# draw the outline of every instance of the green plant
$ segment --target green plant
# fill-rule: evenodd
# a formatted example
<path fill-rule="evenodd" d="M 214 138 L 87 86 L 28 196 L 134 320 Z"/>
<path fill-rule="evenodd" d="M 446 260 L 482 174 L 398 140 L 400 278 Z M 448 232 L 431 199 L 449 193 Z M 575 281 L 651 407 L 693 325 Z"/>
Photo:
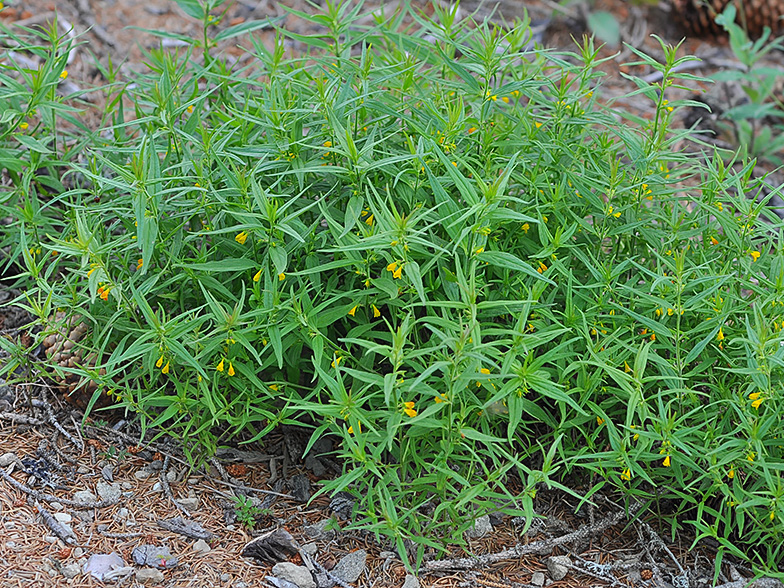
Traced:
<path fill-rule="evenodd" d="M 255 505 L 251 497 L 243 495 L 233 496 L 231 498 L 234 503 L 234 510 L 237 520 L 249 529 L 254 527 L 258 516 L 265 513 L 266 509 L 261 509 Z"/>
<path fill-rule="evenodd" d="M 729 3 L 722 14 L 717 16 L 716 22 L 728 32 L 731 47 L 735 56 L 742 64 L 744 70 L 726 70 L 718 72 L 713 76 L 715 81 L 738 82 L 749 101 L 733 107 L 723 113 L 721 118 L 728 120 L 738 143 L 750 157 L 764 156 L 778 165 L 784 163 L 780 156 L 784 146 L 783 126 L 766 124 L 765 119 L 781 119 L 784 115 L 781 100 L 776 97 L 776 92 L 780 92 L 781 69 L 777 67 L 759 63 L 769 53 L 784 48 L 782 44 L 783 37 L 770 40 L 771 30 L 766 27 L 761 37 L 752 42 L 743 28 L 735 22 L 737 10 L 734 4 Z"/>
<path fill-rule="evenodd" d="M 541 483 L 564 490 L 592 479 L 629 496 L 658 501 L 657 515 L 676 532 L 688 523 L 728 552 L 772 573 L 780 563 L 784 517 L 781 472 L 784 253 L 776 236 L 782 222 L 752 196 L 762 187 L 748 162 L 735 169 L 716 156 L 694 161 L 674 149 L 688 131 L 670 129 L 674 110 L 690 102 L 669 101 L 670 92 L 698 78 L 678 71 L 687 58 L 662 41 L 663 64 L 630 47 L 641 63 L 662 72 L 660 84 L 633 79 L 653 116 L 641 120 L 601 105 L 598 48 L 587 38 L 571 53 L 524 49 L 529 32 L 526 21 L 508 30 L 457 19 L 457 9 L 436 7 L 433 19 L 404 7 L 362 25 L 361 5 L 327 1 L 321 12 L 298 15 L 324 30 L 310 37 L 281 30 L 273 48 L 249 36 L 253 65 L 236 71 L 214 47 L 209 58 L 155 49 L 147 57 L 150 73 L 108 88 L 118 109 L 102 131 L 84 135 L 84 158 L 60 152 L 54 173 L 63 190 L 42 196 L 21 180 L 28 164 L 20 162 L 13 189 L 0 203 L 22 245 L 7 253 L 8 264 L 21 265 L 28 306 L 48 333 L 51 312 L 60 307 L 89 321 L 92 335 L 80 344 L 100 358 L 99 365 L 70 367 L 139 416 L 143 426 L 184 438 L 194 461 L 236 435 L 259 440 L 281 423 L 300 423 L 334 439 L 344 469 L 321 492 L 349 491 L 357 498 L 355 525 L 389 536 L 405 557 L 413 541 L 417 566 L 426 552 L 459 543 L 476 517 L 493 510 L 530 516 Z M 4 148 L 16 158 L 28 154 L 16 135 L 7 133 Z M 286 55 L 284 36 L 308 48 L 301 56 Z M 132 101 L 133 118 L 118 106 Z"/>

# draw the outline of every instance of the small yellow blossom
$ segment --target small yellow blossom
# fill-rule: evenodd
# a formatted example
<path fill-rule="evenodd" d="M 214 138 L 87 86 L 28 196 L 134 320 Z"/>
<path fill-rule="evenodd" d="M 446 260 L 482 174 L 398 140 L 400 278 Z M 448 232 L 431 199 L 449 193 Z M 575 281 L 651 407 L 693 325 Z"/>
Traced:
<path fill-rule="evenodd" d="M 667 314 L 668 316 L 672 316 L 674 312 L 674 309 L 670 308 L 667 309 Z"/>
<path fill-rule="evenodd" d="M 277 384 L 273 384 L 268 387 L 271 389 L 271 390 L 276 392 L 279 391 L 279 387 Z"/>
<path fill-rule="evenodd" d="M 108 300 L 108 296 L 110 288 L 106 287 L 108 288 L 102 290 L 102 292 L 100 288 L 99 290 L 100 294 L 100 298 L 106 301 Z"/>
<path fill-rule="evenodd" d="M 513 90 L 511 93 L 512 96 L 516 98 L 517 97 L 520 95 L 520 91 L 518 90 Z"/>
<path fill-rule="evenodd" d="M 192 113 L 194 108 L 193 109 L 193 105 L 189 105 L 186 110 L 188 113 Z"/>
<path fill-rule="evenodd" d="M 719 211 L 723 211 L 723 204 L 720 202 L 716 202 L 716 207 L 717 207 Z"/>
<path fill-rule="evenodd" d="M 756 456 L 756 453 L 754 452 L 749 452 L 746 457 L 746 458 L 749 462 L 753 462 Z"/>
<path fill-rule="evenodd" d="M 224 370 L 224 359 L 222 358 L 220 362 L 217 365 L 215 369 L 219 372 L 223 372 Z"/>
<path fill-rule="evenodd" d="M 475 254 L 480 254 L 484 252 L 485 248 L 483 247 L 479 247 L 479 248 L 475 250 Z"/>
<path fill-rule="evenodd" d="M 660 308 L 656 308 L 655 313 L 656 316 L 658 317 L 662 315 L 663 313 L 662 309 Z"/>
<path fill-rule="evenodd" d="M 541 274 L 547 270 L 549 268 L 544 263 L 540 261 L 539 263 L 539 267 L 537 268 L 537 272 Z"/>
<path fill-rule="evenodd" d="M 727 474 L 727 476 L 729 479 L 733 479 L 735 476 L 735 472 L 734 468 L 730 468 L 730 469 Z"/>
<path fill-rule="evenodd" d="M 670 455 L 666 455 L 665 459 L 663 460 L 662 465 L 665 467 L 670 467 L 671 465 L 671 459 Z"/>
<path fill-rule="evenodd" d="M 231 360 L 229 363 L 229 367 L 227 372 L 229 376 L 233 376 L 235 375 L 235 371 L 233 367 Z"/>
<path fill-rule="evenodd" d="M 635 433 L 633 436 L 633 440 L 636 441 L 638 440 L 640 436 L 639 433 Z M 631 425 L 630 428 L 632 429 L 636 429 L 636 427 L 635 425 Z"/>
<path fill-rule="evenodd" d="M 20 129 L 24 131 L 25 130 L 29 128 L 29 124 L 26 122 L 22 122 L 19 126 Z"/>
<path fill-rule="evenodd" d="M 354 305 L 348 312 L 348 315 L 353 317 L 355 314 L 358 307 L 358 305 Z"/>
<path fill-rule="evenodd" d="M 758 398 L 758 399 L 752 402 L 752 407 L 757 410 L 762 403 L 763 401 L 763 398 Z"/>
<path fill-rule="evenodd" d="M 754 262 L 756 262 L 760 256 L 761 254 L 759 251 L 755 250 L 753 251 L 751 251 L 750 254 Z"/>
<path fill-rule="evenodd" d="M 761 394 L 760 392 L 753 392 L 755 393 L 750 393 L 748 397 L 749 397 L 750 400 L 755 400 L 759 398 Z"/>
<path fill-rule="evenodd" d="M 380 317 L 381 313 L 379 309 L 373 304 L 371 306 L 373 313 L 373 317 L 376 318 Z"/>
<path fill-rule="evenodd" d="M 603 425 L 605 421 L 601 417 L 597 416 L 596 418 L 597 426 L 599 426 Z"/>
<path fill-rule="evenodd" d="M 167 361 L 167 362 L 163 368 L 162 367 L 161 371 L 163 374 L 168 374 L 170 370 L 170 362 Z"/>
<path fill-rule="evenodd" d="M 329 140 L 328 140 L 323 143 L 324 148 L 325 147 L 328 148 L 332 147 L 332 142 Z"/>
<path fill-rule="evenodd" d="M 393 273 L 393 278 L 396 279 L 400 279 L 402 275 L 402 266 L 399 266 Z"/>
<path fill-rule="evenodd" d="M 509 102 L 509 98 L 507 97 L 502 97 L 501 99 L 504 103 L 508 104 Z"/>
<path fill-rule="evenodd" d="M 278 277 L 279 281 L 283 281 L 284 280 L 286 276 L 285 273 L 282 272 L 278 274 Z"/>
<path fill-rule="evenodd" d="M 650 337 L 651 342 L 656 340 L 656 334 L 654 333 L 652 333 Z"/>
<path fill-rule="evenodd" d="M 628 362 L 624 361 L 624 370 L 626 373 L 630 373 L 632 372 L 632 368 L 629 366 Z"/>
<path fill-rule="evenodd" d="M 262 274 L 262 270 L 260 269 L 253 277 L 253 281 L 255 282 L 259 282 Z"/>
<path fill-rule="evenodd" d="M 163 364 L 164 356 L 162 355 L 156 362 L 155 366 L 160 369 Z"/>
<path fill-rule="evenodd" d="M 468 134 L 472 134 L 473 133 L 477 130 L 476 127 L 470 127 L 468 130 Z"/>
<path fill-rule="evenodd" d="M 403 412 L 408 416 L 412 418 L 417 416 L 417 412 L 414 408 L 415 404 L 413 401 L 409 401 L 404 403 L 404 407 Z"/>
<path fill-rule="evenodd" d="M 715 246 L 716 245 L 718 245 L 719 241 L 714 237 L 712 236 L 710 239 L 711 244 Z"/>
<path fill-rule="evenodd" d="M 397 268 L 398 267 L 398 263 L 395 261 L 393 261 L 386 266 L 386 270 L 390 272 L 394 272 Z"/>
<path fill-rule="evenodd" d="M 353 434 L 354 433 L 353 426 L 349 426 L 348 431 L 349 434 Z M 358 431 L 361 435 L 361 422 L 358 422 Z"/>
<path fill-rule="evenodd" d="M 529 223 L 524 223 L 521 228 L 526 234 L 529 231 L 530 227 Z"/>
<path fill-rule="evenodd" d="M 444 395 L 442 394 L 438 394 L 440 395 L 436 396 L 435 401 L 437 403 L 442 403 L 447 401 L 447 397 Z"/>
<path fill-rule="evenodd" d="M 629 468 L 625 468 L 627 469 L 624 469 L 620 476 L 621 480 L 628 481 L 630 481 L 631 477 L 631 473 Z"/>
<path fill-rule="evenodd" d="M 336 368 L 338 367 L 341 360 L 342 360 L 342 356 L 336 356 L 331 363 L 331 367 Z"/>
<path fill-rule="evenodd" d="M 368 226 L 372 226 L 374 221 L 374 215 L 372 214 L 371 213 L 365 221 L 364 221 Z"/>
<path fill-rule="evenodd" d="M 725 338 L 725 336 L 723 332 L 723 328 L 720 328 L 717 334 L 717 340 L 719 341 L 723 341 Z"/>
<path fill-rule="evenodd" d="M 235 236 L 235 241 L 239 243 L 240 245 L 244 245 L 248 237 L 248 233 L 246 231 L 242 231 Z"/>
<path fill-rule="evenodd" d="M 63 70 L 60 75 L 59 74 L 60 79 L 66 79 L 68 76 L 68 72 L 67 70 Z"/>

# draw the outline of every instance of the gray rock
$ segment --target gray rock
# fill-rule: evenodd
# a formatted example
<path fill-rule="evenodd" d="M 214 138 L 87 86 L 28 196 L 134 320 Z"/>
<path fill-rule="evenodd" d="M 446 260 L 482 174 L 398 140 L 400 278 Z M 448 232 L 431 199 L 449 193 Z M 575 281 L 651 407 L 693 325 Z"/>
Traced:
<path fill-rule="evenodd" d="M 74 519 L 70 514 L 63 512 L 58 512 L 53 514 L 53 516 L 59 523 L 66 524 L 70 523 Z"/>
<path fill-rule="evenodd" d="M 78 563 L 72 563 L 64 565 L 60 568 L 60 573 L 67 579 L 71 579 L 81 574 L 81 569 Z"/>
<path fill-rule="evenodd" d="M 314 580 L 309 570 L 303 566 L 298 566 L 289 562 L 281 562 L 272 567 L 272 573 L 279 578 L 295 584 L 300 588 L 317 588 Z"/>
<path fill-rule="evenodd" d="M 116 512 L 114 516 L 115 520 L 119 521 L 123 521 L 127 519 L 130 515 L 130 511 L 126 508 L 124 507 L 120 507 Z"/>
<path fill-rule="evenodd" d="M 167 546 L 160 547 L 147 544 L 134 548 L 131 554 L 134 561 L 137 565 L 143 566 L 147 566 L 160 569 L 169 569 L 177 566 L 179 562 L 177 556 L 171 554 Z"/>
<path fill-rule="evenodd" d="M 243 581 L 236 581 L 232 586 L 232 588 L 249 588 L 249 585 Z"/>
<path fill-rule="evenodd" d="M 317 573 L 316 578 L 317 588 L 333 588 L 336 584 L 327 573 Z"/>
<path fill-rule="evenodd" d="M 118 484 L 108 483 L 102 480 L 97 483 L 96 488 L 97 493 L 103 501 L 115 502 L 119 501 L 122 493 L 121 487 Z"/>
<path fill-rule="evenodd" d="M 199 539 L 193 544 L 192 549 L 198 554 L 202 555 L 207 553 L 211 551 L 210 545 L 203 539 Z"/>
<path fill-rule="evenodd" d="M 109 554 L 93 554 L 85 563 L 82 569 L 84 574 L 90 574 L 99 581 L 103 581 L 106 574 L 113 569 L 125 567 L 125 562 L 116 552 Z"/>
<path fill-rule="evenodd" d="M 97 502 L 97 498 L 93 493 L 88 490 L 76 491 L 73 496 L 73 500 L 78 503 L 84 505 L 88 505 Z"/>
<path fill-rule="evenodd" d="M 198 497 L 189 497 L 185 498 L 177 499 L 178 504 L 184 508 L 189 511 L 193 511 L 197 509 L 199 505 L 199 501 Z"/>
<path fill-rule="evenodd" d="M 140 481 L 143 481 L 148 479 L 154 475 L 154 473 L 146 469 L 142 468 L 143 469 L 138 470 L 133 474 L 134 478 Z"/>
<path fill-rule="evenodd" d="M 145 568 L 136 570 L 136 581 L 141 584 L 146 585 L 157 585 L 163 583 L 164 579 L 165 579 L 163 573 L 157 569 Z"/>
<path fill-rule="evenodd" d="M 545 585 L 545 577 L 544 573 L 540 572 L 534 572 L 532 576 L 531 583 L 532 585 L 541 587 Z"/>
<path fill-rule="evenodd" d="M 84 549 L 80 547 L 75 547 L 72 553 L 73 557 L 78 560 L 80 558 L 84 555 Z"/>
<path fill-rule="evenodd" d="M 326 473 L 326 468 L 321 461 L 311 453 L 309 453 L 305 460 L 305 467 L 313 472 L 316 477 L 323 477 Z"/>
<path fill-rule="evenodd" d="M 163 466 L 163 461 L 161 460 L 152 460 L 147 466 L 147 467 L 150 471 L 155 472 L 162 470 Z"/>
<path fill-rule="evenodd" d="M 82 465 L 81 465 L 77 467 L 77 474 L 84 475 L 89 474 L 91 473 L 91 469 L 89 467 Z"/>
<path fill-rule="evenodd" d="M 162 492 L 163 490 L 162 485 L 160 481 L 157 482 L 156 481 L 152 488 L 152 492 Z"/>
<path fill-rule="evenodd" d="M 265 579 L 267 582 L 276 588 L 298 588 L 297 584 L 284 579 L 272 576 L 266 576 Z"/>
<path fill-rule="evenodd" d="M 351 583 L 355 582 L 365 569 L 367 557 L 367 551 L 360 549 L 346 555 L 340 560 L 332 571 L 333 574 L 346 582 Z"/>
<path fill-rule="evenodd" d="M 166 473 L 166 478 L 169 483 L 173 483 L 177 480 L 178 474 L 177 470 L 175 469 L 169 469 Z"/>
<path fill-rule="evenodd" d="M 126 491 L 128 491 L 132 490 L 133 486 L 132 483 L 128 482 L 129 481 L 125 481 L 121 483 L 121 488 Z"/>
<path fill-rule="evenodd" d="M 484 515 L 475 520 L 474 527 L 465 532 L 469 538 L 481 538 L 493 531 L 493 527 L 490 521 L 489 515 Z"/>
<path fill-rule="evenodd" d="M 379 553 L 379 557 L 383 559 L 389 559 L 397 557 L 397 553 L 390 551 L 382 551 Z"/>
<path fill-rule="evenodd" d="M 306 544 L 301 547 L 302 551 L 309 555 L 309 556 L 313 557 L 317 554 L 318 550 L 318 546 L 314 543 L 311 542 Z"/>
<path fill-rule="evenodd" d="M 568 556 L 554 556 L 547 558 L 546 563 L 548 572 L 553 581 L 560 581 L 567 575 L 571 567 L 572 563 Z"/>
<path fill-rule="evenodd" d="M 111 465 L 106 465 L 101 468 L 101 477 L 108 482 L 113 482 L 113 469 Z"/>
<path fill-rule="evenodd" d="M 404 582 L 401 588 L 421 588 L 418 580 L 414 575 L 407 574 Z"/>
<path fill-rule="evenodd" d="M 15 453 L 11 452 L 7 452 L 0 456 L 0 467 L 6 468 L 12 464 L 17 463 L 21 463 L 18 457 Z"/>

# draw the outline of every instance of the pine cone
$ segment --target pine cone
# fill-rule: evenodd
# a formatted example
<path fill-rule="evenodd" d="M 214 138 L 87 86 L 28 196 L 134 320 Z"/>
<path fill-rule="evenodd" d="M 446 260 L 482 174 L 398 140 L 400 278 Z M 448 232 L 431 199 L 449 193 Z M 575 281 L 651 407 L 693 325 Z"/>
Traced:
<path fill-rule="evenodd" d="M 81 317 L 74 315 L 68 317 L 65 312 L 59 311 L 50 319 L 50 324 L 54 325 L 58 330 L 44 338 L 42 345 L 47 358 L 56 363 L 63 368 L 94 368 L 96 364 L 96 353 L 87 353 L 79 344 L 88 333 L 88 327 Z M 73 373 L 66 373 L 64 377 L 53 375 L 66 401 L 84 411 L 98 387 L 94 381 L 83 382 L 79 376 Z M 107 406 L 110 402 L 110 397 L 101 395 L 96 402 L 95 407 Z M 106 373 L 102 368 L 101 373 Z"/>
<path fill-rule="evenodd" d="M 742 25 L 745 20 L 749 37 L 759 37 L 765 26 L 770 27 L 774 35 L 780 32 L 784 32 L 784 0 L 672 0 L 673 13 L 682 23 L 689 32 L 697 36 L 714 35 L 720 35 L 724 33 L 723 28 L 715 23 L 715 17 L 723 12 L 726 7 L 730 2 L 734 2 L 739 14 L 735 21 Z"/>

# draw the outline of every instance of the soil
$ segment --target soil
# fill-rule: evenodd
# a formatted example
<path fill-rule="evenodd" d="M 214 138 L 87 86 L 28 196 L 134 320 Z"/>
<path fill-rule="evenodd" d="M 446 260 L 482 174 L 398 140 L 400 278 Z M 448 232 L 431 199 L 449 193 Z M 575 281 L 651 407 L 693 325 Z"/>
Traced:
<path fill-rule="evenodd" d="M 407 573 L 393 546 L 362 532 L 348 530 L 339 505 L 324 496 L 307 503 L 307 487 L 332 474 L 329 460 L 302 459 L 288 441 L 297 437 L 296 430 L 280 431 L 238 453 L 225 455 L 205 468 L 191 469 L 182 449 L 163 437 L 142 447 L 136 422 L 115 417 L 111 428 L 91 419 L 82 427 L 82 414 L 64 402 L 46 380 L 29 378 L 27 382 L 0 386 L 0 478 L 0 586 L 97 586 L 102 583 L 82 571 L 90 555 L 116 553 L 126 562 L 128 576 L 119 575 L 118 585 L 137 586 L 143 566 L 133 565 L 133 549 L 147 543 L 167 547 L 180 561 L 149 581 L 167 587 L 230 586 L 236 588 L 273 585 L 271 566 L 241 555 L 248 541 L 262 532 L 285 527 L 306 553 L 295 550 L 288 560 L 303 565 L 311 552 L 322 577 L 346 555 L 361 549 L 369 553 L 364 573 L 350 586 L 403 587 Z M 558 577 L 548 557 L 566 554 L 573 565 L 565 577 L 551 582 L 550 587 L 626 584 L 652 586 L 711 584 L 714 559 L 710 544 L 690 551 L 691 537 L 681 536 L 665 545 L 650 527 L 622 516 L 604 528 L 599 524 L 625 508 L 596 496 L 596 507 L 580 509 L 575 497 L 542 488 L 534 506 L 545 522 L 522 535 L 518 520 L 498 518 L 485 536 L 468 539 L 469 552 L 478 557 L 518 547 L 505 558 L 486 557 L 475 569 L 436 570 L 428 563 L 417 581 L 423 587 L 482 586 L 539 586 Z M 19 0 L 0 12 L 4 25 L 46 25 L 57 13 L 61 33 L 85 41 L 69 56 L 69 89 L 94 87 L 104 82 L 93 61 L 121 63 L 121 76 L 145 70 L 144 51 L 160 46 L 161 40 L 141 29 L 155 29 L 195 36 L 200 24 L 166 0 Z M 463 2 L 462 9 L 503 22 L 520 16 L 526 8 L 545 46 L 570 49 L 585 31 L 586 7 L 566 7 L 544 0 L 535 2 L 507 1 L 496 7 Z M 684 35 L 665 5 L 632 5 L 619 0 L 597 0 L 591 8 L 607 10 L 619 18 L 623 40 L 660 58 L 663 52 L 651 32 L 676 45 Z M 621 65 L 636 58 L 628 48 L 605 47 L 603 99 L 634 115 L 649 118 L 651 108 L 638 97 L 623 98 L 634 87 L 620 72 L 653 79 L 655 73 L 644 66 Z M 222 27 L 271 16 L 283 17 L 282 26 L 300 33 L 316 31 L 277 2 L 240 0 L 229 7 Z M 719 39 L 686 39 L 680 52 L 701 56 L 705 62 L 690 72 L 701 76 L 737 64 L 725 42 Z M 177 516 L 197 523 L 212 536 L 206 549 L 193 538 L 162 528 L 159 523 Z M 17 308 L 0 308 L 0 328 L 5 336 L 24 336 L 24 317 Z M 78 490 L 100 495 L 120 491 L 119 500 L 90 508 L 67 503 Z M 250 496 L 253 528 L 237 519 L 237 496 Z M 724 562 L 721 579 L 727 581 L 750 576 L 749 570 Z M 319 533 L 311 526 L 332 517 L 344 531 Z M 239 46 L 227 45 L 221 48 L 241 62 L 248 57 Z M 585 533 L 578 541 L 556 543 L 579 528 Z M 520 554 L 537 541 L 544 541 L 543 553 Z M 258 34 L 269 47 L 275 31 L 262 30 Z M 66 521 L 74 535 L 65 534 L 52 520 Z M 0 284 L 0 304 L 14 295 Z M 300 0 L 292 0 L 295 8 L 306 11 L 314 9 Z M 783 67 L 781 53 L 770 56 L 776 66 Z M 466 555 L 455 548 L 453 557 Z"/>

